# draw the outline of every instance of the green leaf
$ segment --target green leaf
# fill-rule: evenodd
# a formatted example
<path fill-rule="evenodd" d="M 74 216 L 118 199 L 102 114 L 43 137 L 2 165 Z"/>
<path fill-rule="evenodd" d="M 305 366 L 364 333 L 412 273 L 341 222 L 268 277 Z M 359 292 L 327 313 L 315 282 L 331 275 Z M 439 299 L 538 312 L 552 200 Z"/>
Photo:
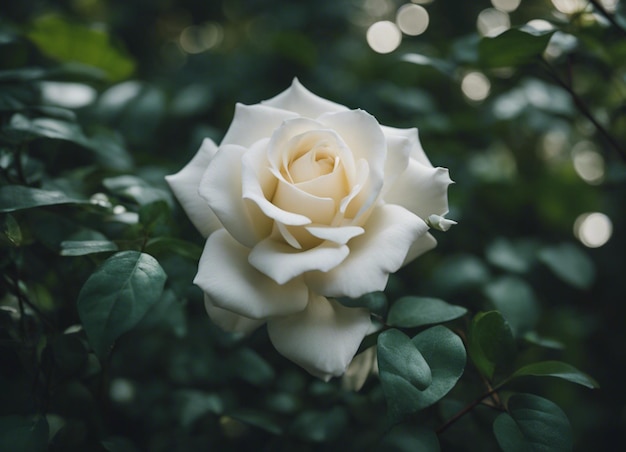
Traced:
<path fill-rule="evenodd" d="M 449 77 L 453 76 L 456 68 L 453 64 L 446 60 L 439 59 L 426 56 L 421 54 L 413 53 L 410 53 L 402 55 L 401 59 L 408 62 L 422 66 L 426 66 L 431 67 L 443 74 Z"/>
<path fill-rule="evenodd" d="M 475 316 L 470 327 L 468 341 L 468 350 L 472 360 L 481 373 L 491 380 L 497 372 L 501 374 L 507 373 L 512 367 L 516 352 L 515 342 L 510 327 L 499 311 L 488 311 L 490 312 L 479 313 Z"/>
<path fill-rule="evenodd" d="M 438 437 L 436 433 L 428 428 L 411 426 L 401 424 L 393 428 L 380 442 L 376 450 L 384 451 L 405 452 L 440 452 L 440 447 Z"/>
<path fill-rule="evenodd" d="M 36 207 L 66 204 L 90 204 L 85 200 L 81 200 L 70 197 L 61 192 L 37 189 L 19 185 L 7 185 L 0 188 L 0 213 L 16 211 Z"/>
<path fill-rule="evenodd" d="M 353 298 L 341 297 L 337 298 L 338 302 L 347 307 L 360 307 L 365 308 L 372 312 L 383 316 L 387 309 L 387 299 L 384 292 L 371 292 L 357 298 Z"/>
<path fill-rule="evenodd" d="M 175 238 L 167 237 L 157 237 L 148 240 L 145 250 L 150 252 L 150 254 L 160 254 L 166 252 L 170 252 L 191 260 L 196 262 L 199 261 L 202 252 L 202 248 L 196 244 Z"/>
<path fill-rule="evenodd" d="M 514 337 L 519 337 L 534 329 L 539 319 L 540 312 L 540 308 L 533 291 L 529 284 L 521 278 L 514 276 L 504 276 L 493 281 L 486 285 L 484 289 L 485 295 L 491 302 L 495 309 L 499 311 L 509 324 Z"/>
<path fill-rule="evenodd" d="M 21 452 L 43 452 L 47 450 L 48 440 L 48 432 L 49 428 L 45 417 L 38 417 L 32 418 L 24 416 L 14 415 L 0 417 L 0 450 L 4 451 Z"/>
<path fill-rule="evenodd" d="M 296 417 L 290 428 L 290 433 L 296 436 L 310 441 L 319 443 L 329 441 L 337 437 L 345 427 L 348 421 L 348 417 L 344 408 L 340 406 L 336 406 L 329 410 L 319 411 L 308 410 L 303 412 Z"/>
<path fill-rule="evenodd" d="M 378 366 L 383 389 L 388 400 L 397 396 L 394 392 L 396 387 L 396 383 L 398 379 L 405 380 L 420 390 L 426 389 L 432 382 L 432 376 L 431 371 L 423 356 L 408 336 L 396 329 L 390 329 L 382 333 L 378 338 L 377 346 L 378 354 Z"/>
<path fill-rule="evenodd" d="M 406 380 L 397 377 L 393 388 L 387 387 L 392 390 L 386 398 L 388 407 L 388 420 L 391 425 L 399 422 L 409 415 L 417 412 L 437 402 L 453 388 L 464 371 L 466 360 L 466 355 L 463 343 L 457 335 L 443 326 L 434 326 L 418 334 L 411 340 L 414 346 L 420 351 L 430 370 L 432 377 L 432 383 L 422 391 Z"/>
<path fill-rule="evenodd" d="M 390 326 L 402 327 L 406 328 L 423 326 L 446 322 L 463 316 L 468 311 L 463 307 L 449 304 L 444 301 L 433 298 L 406 296 L 395 301 L 390 310 L 388 315 L 387 322 Z"/>
<path fill-rule="evenodd" d="M 480 61 L 485 65 L 491 67 L 517 66 L 526 63 L 530 60 L 541 55 L 548 44 L 553 32 L 540 32 L 530 29 L 513 28 L 506 31 L 495 37 L 484 37 L 479 44 L 479 49 Z"/>
<path fill-rule="evenodd" d="M 46 15 L 38 17 L 33 23 L 31 29 L 27 34 L 28 38 L 35 43 L 44 54 L 60 61 L 68 61 L 81 63 L 104 70 L 110 80 L 114 81 L 126 78 L 134 72 L 135 64 L 125 51 L 112 45 L 108 36 L 102 29 L 89 28 L 78 24 L 74 24 L 59 16 L 51 15 Z"/>
<path fill-rule="evenodd" d="M 69 141 L 77 143 L 82 145 L 87 140 L 82 130 L 78 124 L 64 120 L 52 118 L 42 117 L 32 119 L 18 113 L 12 116 L 10 122 L 9 129 L 13 131 L 18 131 L 30 138 L 45 138 Z"/>
<path fill-rule="evenodd" d="M 166 201 L 170 206 L 173 202 L 170 195 L 166 190 L 154 187 L 144 180 L 138 177 L 130 175 L 123 175 L 104 179 L 103 184 L 108 190 L 117 195 L 132 199 L 140 205 L 146 205 L 161 200 Z"/>
<path fill-rule="evenodd" d="M 569 364 L 558 361 L 544 361 L 527 365 L 515 371 L 512 377 L 515 378 L 525 376 L 548 376 L 560 378 L 571 382 L 576 383 L 591 389 L 599 387 L 599 384 L 593 378 Z"/>
<path fill-rule="evenodd" d="M 528 394 L 515 394 L 509 399 L 508 404 L 509 413 L 502 413 L 496 419 L 493 425 L 493 429 L 498 443 L 504 452 L 520 452 L 540 450 L 546 452 L 554 452 L 569 451 L 573 449 L 572 430 L 566 415 L 556 404 L 539 396 Z"/>
<path fill-rule="evenodd" d="M 164 200 L 159 200 L 141 206 L 139 210 L 139 221 L 150 235 L 163 235 L 169 231 L 168 223 L 171 216 L 170 206 Z"/>
<path fill-rule="evenodd" d="M 227 360 L 226 365 L 230 370 L 232 374 L 253 385 L 258 386 L 267 386 L 275 379 L 275 372 L 268 362 L 252 349 L 246 347 L 242 347 L 231 353 Z"/>
<path fill-rule="evenodd" d="M 0 238 L 0 244 L 8 244 L 15 247 L 20 245 L 22 241 L 22 234 L 19 225 L 12 215 L 8 214 L 0 216 L 0 231 L 2 235 Z"/>
<path fill-rule="evenodd" d="M 81 289 L 78 299 L 78 311 L 89 342 L 98 356 L 102 358 L 119 336 L 133 328 L 143 317 L 151 306 L 158 301 L 161 296 L 166 278 L 166 274 L 153 256 L 134 251 L 124 251 L 111 256 L 90 276 Z"/>
<path fill-rule="evenodd" d="M 118 250 L 118 246 L 113 242 L 106 240 L 90 240 L 88 241 L 64 241 L 60 243 L 61 248 L 60 253 L 63 256 L 79 256 L 97 253 L 116 251 Z"/>
<path fill-rule="evenodd" d="M 565 282 L 579 289 L 589 289 L 593 283 L 595 278 L 595 268 L 590 258 L 576 245 L 569 243 L 562 243 L 562 244 L 542 249 L 539 253 L 539 260 L 545 264 L 555 275 Z"/>
<path fill-rule="evenodd" d="M 241 422 L 258 428 L 274 435 L 279 435 L 282 433 L 283 429 L 273 416 L 269 415 L 268 413 L 255 410 L 245 409 L 241 409 L 231 413 L 230 416 L 222 417 L 222 423 L 226 418 L 226 423 L 235 422 Z M 221 424 L 222 428 L 226 430 L 230 427 L 227 425 Z"/>

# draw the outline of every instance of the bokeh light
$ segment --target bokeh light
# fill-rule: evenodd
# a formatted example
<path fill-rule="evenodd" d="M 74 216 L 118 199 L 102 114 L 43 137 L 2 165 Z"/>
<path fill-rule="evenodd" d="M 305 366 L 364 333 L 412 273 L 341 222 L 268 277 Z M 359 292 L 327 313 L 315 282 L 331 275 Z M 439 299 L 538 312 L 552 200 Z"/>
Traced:
<path fill-rule="evenodd" d="M 66 82 L 46 81 L 40 83 L 41 94 L 44 102 L 67 108 L 79 108 L 90 104 L 95 100 L 97 93 L 94 88 L 84 84 L 78 83 Z"/>
<path fill-rule="evenodd" d="M 504 12 L 512 12 L 516 10 L 519 6 L 522 0 L 491 0 L 492 5 L 497 9 Z"/>
<path fill-rule="evenodd" d="M 580 12 L 584 10 L 588 3 L 586 0 L 551 0 L 555 8 L 559 11 L 565 14 L 574 14 Z"/>
<path fill-rule="evenodd" d="M 393 22 L 387 21 L 380 21 L 371 25 L 367 31 L 366 37 L 369 45 L 375 52 L 383 54 L 392 52 L 401 44 L 402 36 L 400 29 Z"/>
<path fill-rule="evenodd" d="M 604 245 L 611 237 L 613 230 L 612 222 L 608 216 L 599 212 L 581 214 L 575 221 L 574 226 L 574 234 L 580 241 L 584 245 L 590 248 L 596 248 Z"/>
<path fill-rule="evenodd" d="M 180 46 L 186 53 L 195 54 L 204 52 L 220 44 L 223 38 L 223 30 L 219 24 L 212 23 L 208 23 L 203 25 L 192 25 L 184 28 L 179 37 L 179 42 Z"/>
<path fill-rule="evenodd" d="M 429 24 L 429 17 L 428 13 L 424 7 L 414 4 L 405 4 L 399 8 L 396 17 L 396 23 L 402 32 L 408 35 L 415 36 L 422 34 L 427 28 Z"/>
<path fill-rule="evenodd" d="M 480 12 L 477 19 L 477 29 L 483 36 L 492 37 L 496 36 L 510 28 L 510 19 L 508 14 L 493 8 L 487 8 Z"/>
<path fill-rule="evenodd" d="M 600 183 L 604 180 L 605 168 L 604 158 L 595 149 L 593 143 L 586 141 L 582 141 L 572 148 L 572 158 L 574 167 L 578 175 L 585 181 L 590 184 L 595 185 Z"/>
<path fill-rule="evenodd" d="M 489 79 L 485 75 L 480 72 L 468 72 L 463 78 L 461 84 L 461 88 L 464 95 L 469 99 L 473 101 L 483 101 L 489 94 L 491 86 Z"/>

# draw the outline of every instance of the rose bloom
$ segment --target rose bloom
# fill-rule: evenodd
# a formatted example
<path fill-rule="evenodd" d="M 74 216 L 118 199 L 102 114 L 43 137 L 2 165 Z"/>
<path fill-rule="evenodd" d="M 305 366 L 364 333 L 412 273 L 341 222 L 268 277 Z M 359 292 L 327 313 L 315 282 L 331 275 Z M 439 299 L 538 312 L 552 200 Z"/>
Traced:
<path fill-rule="evenodd" d="M 206 309 L 213 322 L 226 331 L 248 333 L 266 323 L 270 339 L 277 351 L 312 374 L 326 380 L 343 374 L 371 326 L 368 309 L 344 307 L 335 297 L 356 297 L 385 288 L 389 275 L 436 245 L 428 224 L 444 229 L 454 222 L 441 217 L 448 212 L 447 188 L 451 181 L 447 169 L 433 167 L 420 145 L 417 129 L 400 129 L 381 126 L 373 116 L 361 110 L 352 110 L 312 94 L 295 79 L 290 87 L 279 95 L 253 106 L 237 104 L 232 123 L 219 146 L 207 138 L 195 156 L 182 170 L 166 179 L 193 224 L 207 239 L 194 282 L 204 291 Z"/>

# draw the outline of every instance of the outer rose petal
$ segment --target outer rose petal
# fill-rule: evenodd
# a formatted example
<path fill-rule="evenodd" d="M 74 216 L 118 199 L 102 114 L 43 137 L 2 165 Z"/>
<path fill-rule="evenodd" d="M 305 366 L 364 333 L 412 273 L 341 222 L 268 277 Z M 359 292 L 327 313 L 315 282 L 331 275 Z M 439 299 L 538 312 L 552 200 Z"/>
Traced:
<path fill-rule="evenodd" d="M 439 167 L 437 168 L 427 167 L 414 160 L 410 160 L 406 171 L 399 177 L 386 194 L 384 198 L 386 202 L 401 205 L 425 220 L 432 214 L 445 215 L 448 211 L 447 188 L 453 181 L 449 178 L 448 169 Z"/>
<path fill-rule="evenodd" d="M 166 180 L 190 220 L 203 236 L 206 237 L 214 231 L 222 227 L 220 221 L 210 208 L 205 200 L 198 195 L 198 188 L 203 175 L 209 163 L 216 153 L 218 148 L 213 141 L 207 138 L 203 142 L 200 148 L 190 162 L 176 174 L 166 176 Z"/>
<path fill-rule="evenodd" d="M 220 146 L 219 151 L 211 161 L 200 182 L 199 191 L 200 196 L 206 200 L 223 225 L 237 241 L 249 247 L 253 246 L 265 235 L 270 231 L 271 225 L 268 219 L 260 214 L 251 219 L 251 213 L 257 212 L 248 207 L 242 197 L 242 158 L 248 149 L 235 145 Z"/>
<path fill-rule="evenodd" d="M 431 167 L 433 166 L 424 151 L 419 138 L 418 130 L 415 128 L 403 129 L 386 126 L 380 126 L 387 137 L 396 135 L 405 137 L 409 139 L 411 143 L 412 149 L 410 156 L 412 159 L 416 160 L 426 166 Z"/>
<path fill-rule="evenodd" d="M 272 98 L 262 102 L 265 105 L 290 111 L 295 112 L 302 116 L 314 119 L 325 113 L 347 110 L 347 107 L 330 101 L 314 94 L 308 90 L 295 77 L 290 87 L 286 90 Z"/>
<path fill-rule="evenodd" d="M 308 289 L 301 278 L 295 279 L 283 285 L 279 285 L 248 264 L 248 255 L 250 250 L 233 239 L 225 229 L 219 229 L 208 238 L 198 266 L 198 272 L 193 282 L 201 288 L 211 299 L 215 306 L 252 319 L 263 319 L 268 317 L 292 314 L 303 310 L 308 303 Z"/>
<path fill-rule="evenodd" d="M 424 221 L 401 206 L 388 204 L 377 206 L 373 211 L 366 225 L 364 225 L 365 233 L 351 240 L 349 244 L 350 254 L 340 265 L 326 273 L 315 271 L 305 275 L 306 281 L 311 290 L 326 296 L 345 296 L 356 298 L 366 293 L 384 290 L 390 273 L 397 271 L 403 264 L 411 245 L 421 236 L 427 233 L 428 227 Z"/>
<path fill-rule="evenodd" d="M 204 298 L 205 308 L 212 321 L 219 327 L 228 332 L 248 334 L 250 333 L 260 326 L 265 323 L 265 320 L 252 319 L 245 317 L 215 306 L 213 302 L 207 294 L 204 294 Z"/>
<path fill-rule="evenodd" d="M 429 233 L 427 233 L 417 239 L 411 246 L 404 261 L 403 266 L 407 264 L 416 258 L 428 251 L 436 247 L 437 243 L 436 239 Z"/>
<path fill-rule="evenodd" d="M 281 243 L 270 238 L 262 241 L 253 248 L 248 259 L 251 265 L 279 284 L 283 284 L 308 271 L 314 270 L 327 271 L 337 266 L 348 256 L 349 248 L 345 245 L 337 245 L 330 242 L 325 242 L 318 246 L 308 250 L 298 250 L 289 245 Z"/>
<path fill-rule="evenodd" d="M 302 367 L 313 375 L 328 381 L 332 376 L 339 376 L 343 374 L 354 356 L 361 342 L 369 330 L 371 324 L 369 313 L 366 309 L 345 307 L 334 300 L 330 300 L 312 293 L 306 309 L 296 314 L 284 317 L 273 318 L 268 321 L 268 330 L 270 339 L 277 350 L 283 355 Z"/>
<path fill-rule="evenodd" d="M 270 137 L 275 129 L 279 127 L 283 121 L 292 118 L 296 118 L 298 115 L 292 112 L 258 104 L 252 105 L 246 105 L 238 103 L 236 106 L 234 117 L 229 128 L 220 145 L 233 144 L 248 147 L 260 139 Z"/>

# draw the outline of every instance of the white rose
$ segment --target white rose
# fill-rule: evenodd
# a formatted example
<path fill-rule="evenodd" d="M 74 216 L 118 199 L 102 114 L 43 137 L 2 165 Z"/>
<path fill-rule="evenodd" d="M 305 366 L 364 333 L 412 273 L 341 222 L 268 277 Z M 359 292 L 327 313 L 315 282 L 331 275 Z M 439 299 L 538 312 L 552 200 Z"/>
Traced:
<path fill-rule="evenodd" d="M 207 239 L 194 282 L 204 291 L 206 309 L 214 323 L 226 330 L 248 333 L 266 322 L 271 341 L 279 352 L 314 375 L 326 380 L 344 373 L 371 325 L 367 309 L 343 307 L 334 297 L 358 297 L 369 292 L 384 290 L 390 274 L 436 245 L 426 221 L 431 215 L 444 216 L 448 211 L 447 188 L 451 181 L 447 169 L 433 167 L 421 147 L 416 129 L 398 129 L 381 126 L 373 116 L 361 110 L 352 110 L 314 95 L 294 79 L 290 88 L 275 97 L 255 105 L 237 105 L 233 121 L 219 147 L 207 138 L 193 159 L 178 173 L 167 177 L 167 181 L 192 222 Z"/>

